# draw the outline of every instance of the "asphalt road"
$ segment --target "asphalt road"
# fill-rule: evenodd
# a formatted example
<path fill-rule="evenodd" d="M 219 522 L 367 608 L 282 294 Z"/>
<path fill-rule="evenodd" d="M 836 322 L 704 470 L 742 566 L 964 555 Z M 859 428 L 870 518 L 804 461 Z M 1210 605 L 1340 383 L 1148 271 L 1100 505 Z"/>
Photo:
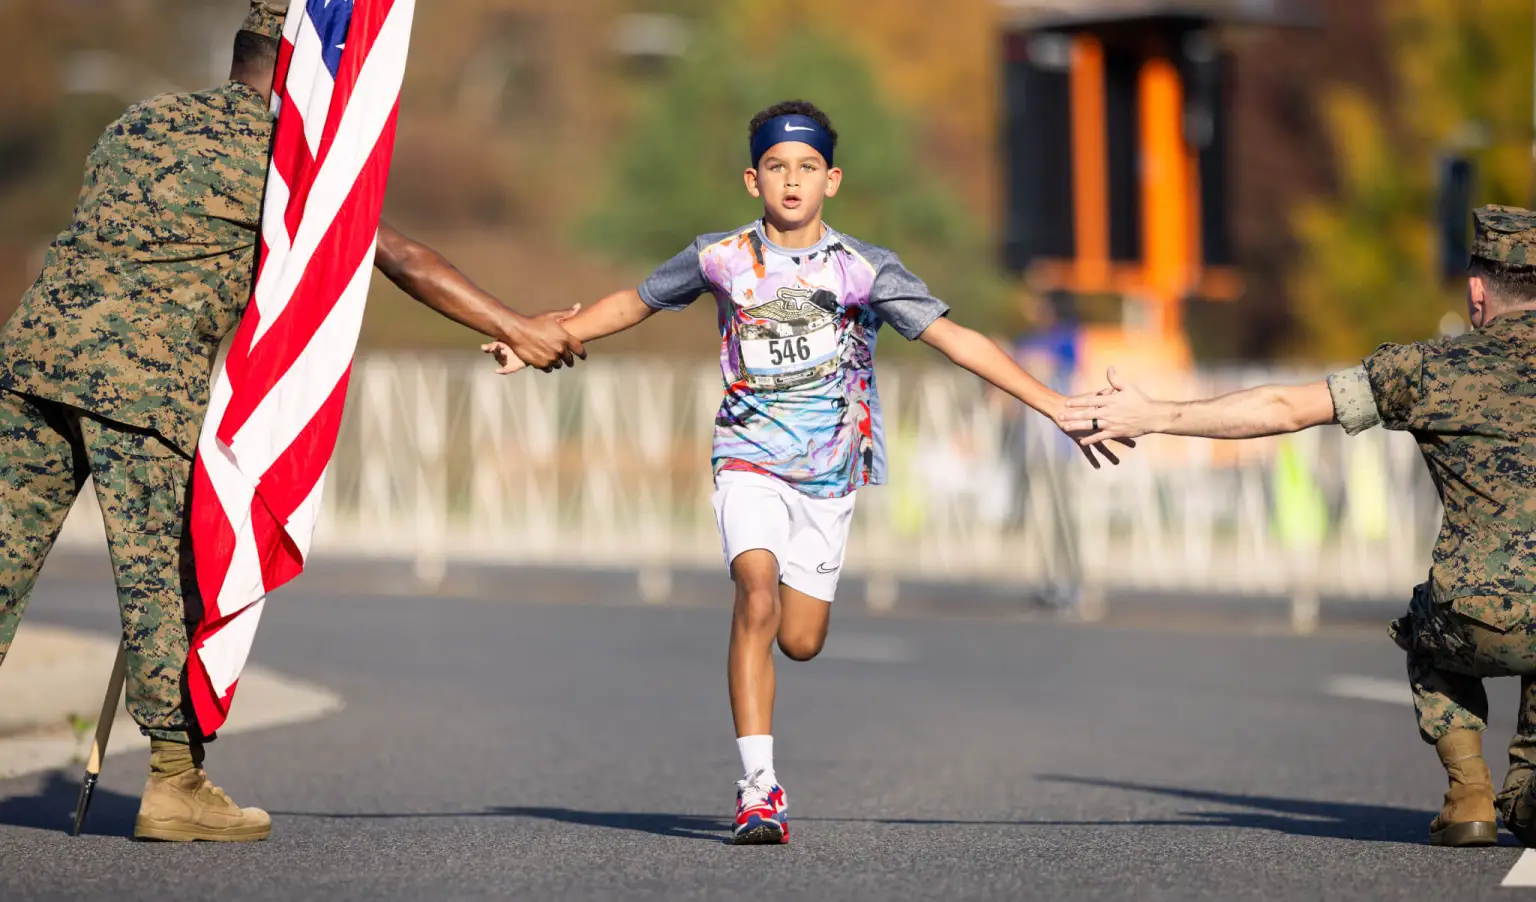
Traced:
<path fill-rule="evenodd" d="M 1390 689 L 1403 673 L 1400 655 L 1380 633 L 1296 638 L 1222 630 L 1093 628 L 1047 621 L 873 617 L 844 608 L 822 660 L 781 664 L 777 766 L 791 800 L 792 845 L 736 849 L 724 842 L 738 768 L 723 684 L 728 608 L 648 607 L 617 597 L 582 604 L 524 597 L 514 584 L 504 600 L 279 595 L 270 606 L 252 660 L 341 693 L 347 707 L 324 722 L 229 737 L 210 748 L 210 772 L 238 801 L 272 810 L 277 832 L 266 844 L 171 846 L 128 841 L 143 775 L 142 755 L 109 758 L 87 837 L 66 836 L 78 780 L 73 772 L 0 781 L 0 899 L 226 900 L 615 899 L 1358 899 L 1518 897 L 1498 886 L 1520 849 L 1439 850 L 1422 843 L 1444 782 L 1431 750 L 1417 739 L 1411 709 L 1393 701 L 1334 696 L 1327 689 L 1338 676 Z M 61 625 L 111 630 L 110 590 L 90 579 L 45 577 L 28 615 Z M 1498 736 L 1512 727 L 1513 686 L 1493 690 Z M 1502 778 L 1496 738 L 1489 757 Z"/>

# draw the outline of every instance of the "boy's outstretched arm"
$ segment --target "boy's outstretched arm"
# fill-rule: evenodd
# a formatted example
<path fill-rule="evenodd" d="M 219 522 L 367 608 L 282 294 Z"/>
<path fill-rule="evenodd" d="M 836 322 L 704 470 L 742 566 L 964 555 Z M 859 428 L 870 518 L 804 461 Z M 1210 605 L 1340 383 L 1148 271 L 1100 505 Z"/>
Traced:
<path fill-rule="evenodd" d="M 637 290 L 628 289 L 604 297 L 589 307 L 583 308 L 578 305 L 574 314 L 564 311 L 560 311 L 560 322 L 566 332 L 578 342 L 592 341 L 629 329 L 653 315 L 657 309 L 645 304 Z M 492 342 L 482 345 L 482 350 L 495 356 L 500 374 L 515 373 L 523 367 L 523 362 L 511 354 L 502 342 Z"/>
<path fill-rule="evenodd" d="M 531 317 L 517 313 L 478 287 L 435 250 L 400 233 L 384 221 L 379 226 L 374 265 L 405 293 L 447 318 L 492 338 L 525 363 L 546 371 L 574 365 L 576 357 L 586 358 L 584 348 L 561 328 L 558 313 Z"/>
<path fill-rule="evenodd" d="M 1241 439 L 1296 432 L 1314 426 L 1337 422 L 1333 397 L 1327 380 L 1296 386 L 1265 385 L 1213 398 L 1187 402 L 1158 401 L 1121 379 L 1112 367 L 1107 371 L 1112 392 L 1070 398 L 1057 422 L 1065 430 L 1081 433 L 1084 444 L 1156 433 L 1223 439 Z"/>
<path fill-rule="evenodd" d="M 942 353 L 955 364 L 971 372 L 1059 424 L 1066 398 L 1031 376 L 989 338 L 942 316 L 920 334 L 920 340 Z M 1081 442 L 1082 450 L 1095 468 L 1100 466 L 1095 450 L 1114 465 L 1120 463 L 1115 454 L 1102 444 L 1100 440 Z M 1134 442 L 1123 438 L 1121 443 L 1134 448 Z M 1062 428 L 1076 439 L 1083 435 Z"/>

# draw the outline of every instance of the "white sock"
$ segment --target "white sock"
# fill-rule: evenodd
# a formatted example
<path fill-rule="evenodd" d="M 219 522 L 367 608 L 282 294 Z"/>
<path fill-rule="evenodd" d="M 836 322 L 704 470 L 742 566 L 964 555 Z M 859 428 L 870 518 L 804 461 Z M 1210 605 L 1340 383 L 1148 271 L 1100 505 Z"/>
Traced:
<path fill-rule="evenodd" d="M 771 735 L 762 734 L 741 737 L 737 739 L 738 750 L 741 758 L 744 774 L 748 776 L 760 770 L 764 772 L 765 781 L 772 786 L 777 784 L 773 761 L 773 739 Z"/>

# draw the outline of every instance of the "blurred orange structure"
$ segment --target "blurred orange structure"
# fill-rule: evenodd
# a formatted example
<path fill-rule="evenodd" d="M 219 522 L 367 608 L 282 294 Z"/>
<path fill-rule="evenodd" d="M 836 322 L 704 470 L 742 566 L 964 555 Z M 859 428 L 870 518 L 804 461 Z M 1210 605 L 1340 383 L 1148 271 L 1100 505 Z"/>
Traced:
<path fill-rule="evenodd" d="M 1228 151 L 1231 40 L 1245 29 L 1302 23 L 1281 0 L 1158 2 L 1151 0 L 1061 0 L 1005 3 L 1005 178 L 1008 184 L 1004 252 L 1008 267 L 1024 275 L 1034 291 L 1078 297 L 1111 296 L 1121 299 L 1120 323 L 1091 325 L 1083 330 L 1083 364 L 1106 357 L 1165 373 L 1188 371 L 1192 363 L 1183 315 L 1188 299 L 1232 300 L 1242 292 L 1243 281 L 1233 259 L 1229 220 Z"/>

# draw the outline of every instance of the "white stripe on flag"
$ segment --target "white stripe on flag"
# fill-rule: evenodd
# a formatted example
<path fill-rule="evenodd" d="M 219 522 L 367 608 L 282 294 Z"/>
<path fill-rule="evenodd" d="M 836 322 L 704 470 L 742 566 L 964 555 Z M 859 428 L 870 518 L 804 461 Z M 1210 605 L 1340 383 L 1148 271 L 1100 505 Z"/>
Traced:
<path fill-rule="evenodd" d="M 285 19 L 282 39 L 291 44 L 296 41 L 302 23 L 308 20 L 307 5 L 307 0 L 298 0 L 296 7 Z"/>
<path fill-rule="evenodd" d="M 322 507 L 325 485 L 330 468 L 329 464 L 321 473 L 310 493 L 296 509 L 286 524 L 287 532 L 300 553 L 301 559 L 307 560 Z"/>
<path fill-rule="evenodd" d="M 270 302 L 260 306 L 261 317 L 253 341 L 254 348 L 290 302 L 314 254 L 353 188 L 365 163 L 373 151 L 392 113 L 403 81 L 412 17 L 412 4 L 396 2 L 393 6 L 362 69 L 339 125 L 334 142 L 316 177 L 288 260 L 278 274 Z"/>
<path fill-rule="evenodd" d="M 235 528 L 235 544 L 224 580 L 220 588 L 217 601 L 220 617 L 228 617 L 239 612 L 247 606 L 264 598 L 265 588 L 261 566 L 261 550 L 257 543 L 255 532 L 251 525 L 250 504 L 230 521 Z"/>
<path fill-rule="evenodd" d="M 213 601 L 220 617 L 232 614 L 263 595 L 259 555 L 250 523 L 254 491 L 254 482 L 243 473 L 232 458 L 232 453 L 217 438 L 217 423 L 226 410 L 232 396 L 229 381 L 222 371 L 212 390 L 208 416 L 199 443 L 199 458 L 224 517 L 234 534 L 235 548 L 222 582 Z"/>
<path fill-rule="evenodd" d="M 295 109 L 302 111 L 306 140 L 312 157 L 317 157 L 321 145 L 335 83 L 329 69 L 324 62 L 322 41 L 311 19 L 307 15 L 295 45 L 287 81 L 285 87 Z"/>
<path fill-rule="evenodd" d="M 291 250 L 291 243 L 286 224 L 285 216 L 290 196 L 290 188 L 282 175 L 274 165 L 270 169 L 266 184 L 266 198 L 264 202 L 261 228 L 266 247 L 261 267 L 277 273 L 285 264 Z M 252 301 L 258 311 L 266 309 L 270 303 L 268 299 L 274 290 L 275 280 L 268 278 L 258 279 Z"/>
<path fill-rule="evenodd" d="M 217 695 L 223 696 L 239 677 L 248 656 L 264 607 L 264 598 L 256 601 L 227 623 L 217 632 L 206 638 L 199 654 Z"/>

